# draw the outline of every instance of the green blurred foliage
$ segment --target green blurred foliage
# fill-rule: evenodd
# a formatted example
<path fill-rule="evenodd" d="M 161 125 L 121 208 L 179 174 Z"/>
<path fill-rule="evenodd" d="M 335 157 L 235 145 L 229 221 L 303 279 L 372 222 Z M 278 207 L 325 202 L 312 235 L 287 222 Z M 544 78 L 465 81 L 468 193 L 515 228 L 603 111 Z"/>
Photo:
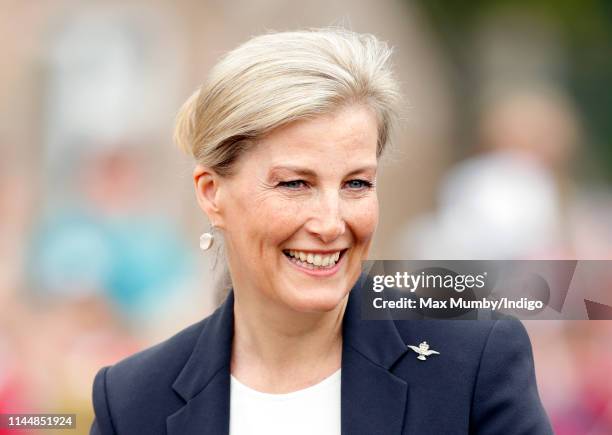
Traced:
<path fill-rule="evenodd" d="M 579 173 L 585 181 L 612 182 L 612 80 L 612 0 L 473 0 L 468 2 L 456 0 L 421 0 L 420 4 L 430 21 L 450 61 L 452 79 L 460 96 L 469 96 L 475 84 L 469 76 L 469 58 L 465 43 L 472 40 L 474 31 L 486 17 L 520 13 L 554 28 L 558 33 L 569 64 L 565 86 L 569 94 L 576 102 L 586 134 L 583 143 L 585 153 Z M 470 119 L 462 119 L 464 123 Z"/>

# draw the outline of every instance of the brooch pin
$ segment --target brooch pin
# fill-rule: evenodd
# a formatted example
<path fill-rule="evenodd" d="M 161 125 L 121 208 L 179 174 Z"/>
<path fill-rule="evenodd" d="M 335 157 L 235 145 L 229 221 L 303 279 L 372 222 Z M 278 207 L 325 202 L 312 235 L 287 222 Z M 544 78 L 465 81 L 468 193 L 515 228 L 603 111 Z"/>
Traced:
<path fill-rule="evenodd" d="M 417 346 L 409 345 L 407 346 L 410 348 L 414 351 L 419 355 L 417 359 L 425 361 L 426 360 L 426 356 L 430 356 L 434 354 L 440 354 L 440 353 L 434 350 L 429 349 L 429 344 L 425 341 L 421 343 L 420 343 L 418 347 Z"/>

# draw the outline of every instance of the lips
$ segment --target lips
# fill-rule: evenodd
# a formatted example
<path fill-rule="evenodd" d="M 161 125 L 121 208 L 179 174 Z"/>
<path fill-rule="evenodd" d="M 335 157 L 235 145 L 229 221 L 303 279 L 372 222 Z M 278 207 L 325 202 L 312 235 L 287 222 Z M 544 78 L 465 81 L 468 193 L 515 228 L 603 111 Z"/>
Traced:
<path fill-rule="evenodd" d="M 325 267 L 326 266 L 316 266 L 311 264 L 297 259 L 286 254 L 285 257 L 290 266 L 297 271 L 315 278 L 324 278 L 333 276 L 342 268 L 345 262 L 344 259 L 344 251 L 342 251 L 338 261 L 334 265 Z"/>

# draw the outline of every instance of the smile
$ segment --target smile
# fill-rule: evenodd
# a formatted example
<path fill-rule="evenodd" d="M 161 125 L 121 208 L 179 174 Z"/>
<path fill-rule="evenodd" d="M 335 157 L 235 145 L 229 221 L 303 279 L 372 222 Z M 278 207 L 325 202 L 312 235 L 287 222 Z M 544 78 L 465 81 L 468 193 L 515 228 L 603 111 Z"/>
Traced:
<path fill-rule="evenodd" d="M 283 252 L 292 264 L 304 270 L 316 272 L 318 271 L 325 272 L 335 272 L 339 263 L 347 249 L 346 249 L 334 252 L 321 253 L 293 250 L 284 250 Z"/>

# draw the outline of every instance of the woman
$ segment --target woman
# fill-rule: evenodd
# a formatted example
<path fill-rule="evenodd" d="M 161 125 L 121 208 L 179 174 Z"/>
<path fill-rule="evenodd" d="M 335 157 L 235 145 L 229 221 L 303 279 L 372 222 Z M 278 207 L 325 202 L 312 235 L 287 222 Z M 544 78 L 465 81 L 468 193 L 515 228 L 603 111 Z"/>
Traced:
<path fill-rule="evenodd" d="M 389 65 L 390 49 L 373 36 L 332 29 L 270 34 L 254 38 L 225 56 L 214 68 L 207 82 L 187 101 L 178 118 L 176 139 L 196 160 L 194 177 L 197 199 L 215 231 L 202 237 L 203 249 L 222 234 L 233 289 L 217 312 L 160 344 L 100 371 L 94 381 L 93 397 L 96 419 L 91 429 L 93 434 L 351 434 L 435 434 L 468 433 L 541 434 L 552 433 L 537 394 L 529 340 L 520 322 L 428 322 L 360 321 L 358 282 L 379 217 L 375 185 L 378 160 L 387 143 L 398 93 Z M 408 346 L 426 341 L 441 354 L 422 362 Z"/>

